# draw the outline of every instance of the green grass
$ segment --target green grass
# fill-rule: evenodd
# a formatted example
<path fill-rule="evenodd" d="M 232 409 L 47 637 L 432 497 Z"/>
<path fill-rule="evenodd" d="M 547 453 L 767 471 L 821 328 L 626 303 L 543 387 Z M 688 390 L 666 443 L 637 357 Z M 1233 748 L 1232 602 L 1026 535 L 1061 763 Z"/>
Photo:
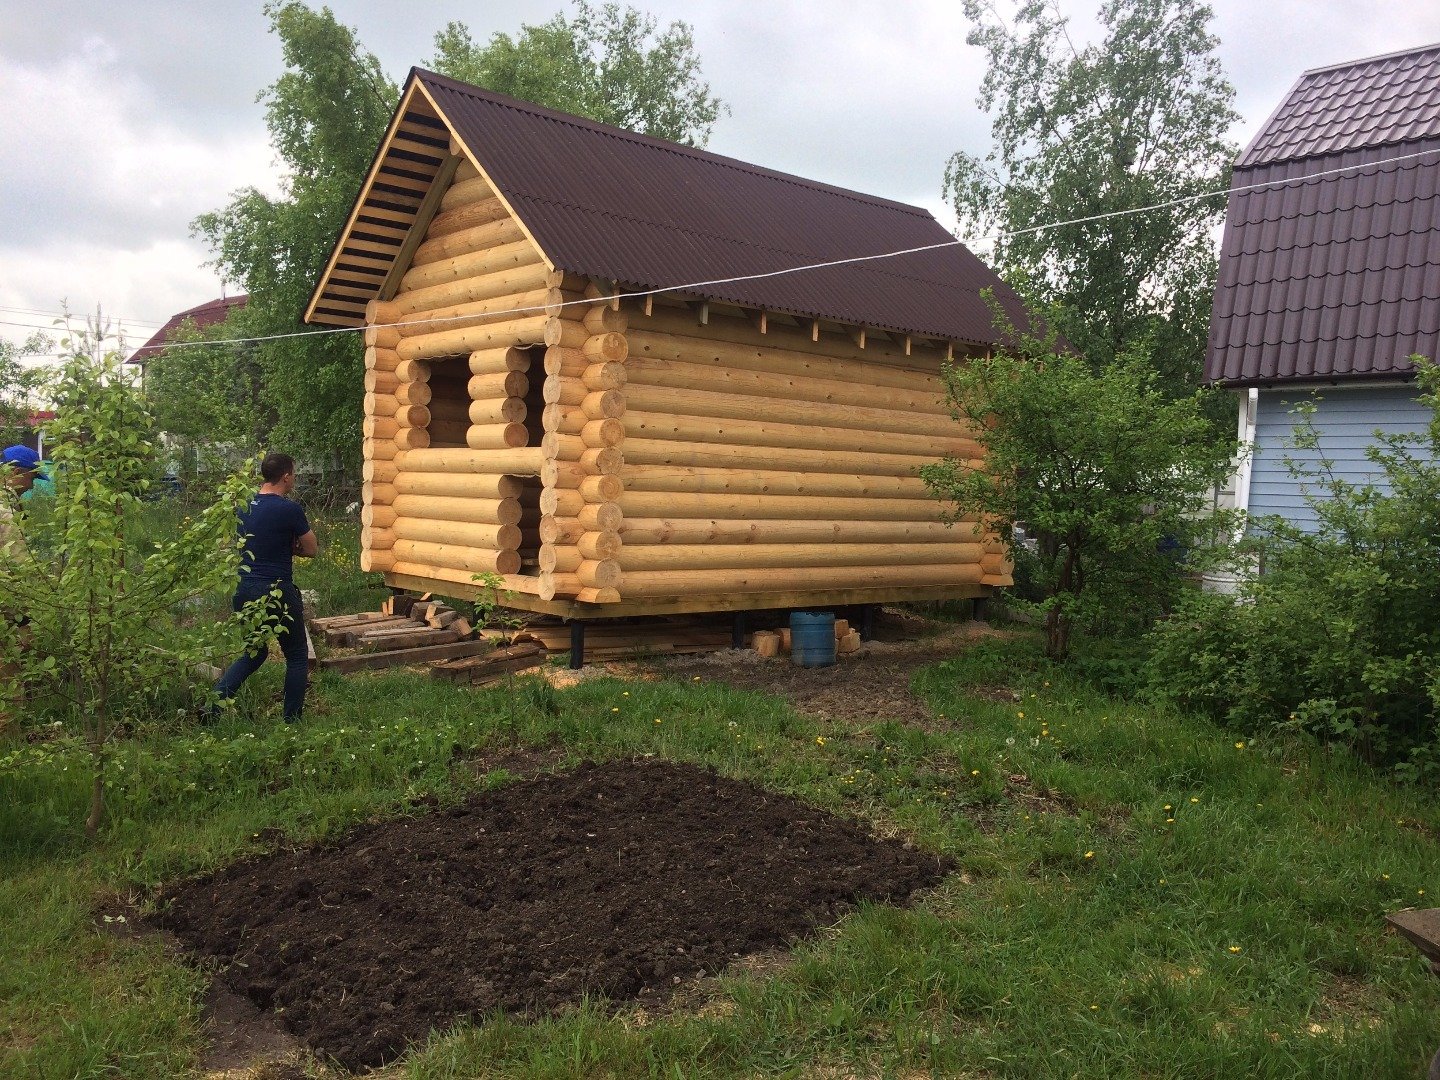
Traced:
<path fill-rule="evenodd" d="M 946 719 L 925 732 L 893 723 L 821 724 L 776 699 L 710 682 L 588 680 L 558 693 L 521 678 L 512 690 L 468 691 L 404 673 L 319 679 L 302 726 L 277 722 L 278 662 L 235 714 L 208 731 L 157 723 L 116 748 L 114 815 L 94 845 L 79 830 L 86 803 L 83 755 L 63 738 L 15 753 L 0 770 L 0 1076 L 182 1076 L 199 1054 L 202 977 L 150 943 L 97 929 L 96 913 L 117 913 L 119 895 L 143 900 L 156 885 L 274 846 L 274 829 L 297 841 L 331 835 L 376 816 L 415 813 L 421 795 L 447 802 L 510 778 L 474 767 L 487 747 L 561 745 L 570 759 L 642 754 L 706 763 L 952 854 L 963 868 L 913 910 L 865 908 L 799 946 L 791 963 L 718 979 L 707 1000 L 662 1016 L 592 1006 L 534 1025 L 500 1017 L 436 1036 L 394 1071 L 415 1077 L 972 1076 L 1018 1077 L 1417 1076 L 1440 1042 L 1440 984 L 1408 945 L 1383 931 L 1382 913 L 1440 896 L 1440 814 L 1424 794 L 1394 787 L 1347 758 L 1297 744 L 1245 741 L 1203 722 L 1111 698 L 1044 664 L 1027 639 L 982 646 L 918 673 L 914 685 Z M 333 606 L 353 607 L 379 597 L 333 567 Z M 993 701 L 995 686 L 1014 688 L 1020 701 Z"/>

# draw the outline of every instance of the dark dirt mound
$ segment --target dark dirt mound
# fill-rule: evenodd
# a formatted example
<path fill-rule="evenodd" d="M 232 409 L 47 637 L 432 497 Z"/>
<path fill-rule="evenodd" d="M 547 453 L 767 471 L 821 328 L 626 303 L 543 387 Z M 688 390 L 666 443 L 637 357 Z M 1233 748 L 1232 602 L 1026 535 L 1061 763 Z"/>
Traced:
<path fill-rule="evenodd" d="M 539 777 L 478 796 L 462 807 L 422 817 L 360 826 L 337 844 L 246 861 L 168 892 L 156 920 L 196 951 L 225 961 L 224 981 L 259 1005 L 279 1011 L 288 1028 L 351 1068 L 379 1064 L 403 1053 L 406 1043 L 461 1018 L 497 1010 L 542 1014 L 573 1003 L 586 993 L 617 1001 L 667 993 L 681 980 L 716 971 L 737 956 L 774 949 L 827 922 L 858 900 L 897 901 L 936 883 L 952 868 L 951 861 L 870 836 L 862 827 L 788 798 L 690 765 L 656 762 L 585 763 L 569 774 Z"/>

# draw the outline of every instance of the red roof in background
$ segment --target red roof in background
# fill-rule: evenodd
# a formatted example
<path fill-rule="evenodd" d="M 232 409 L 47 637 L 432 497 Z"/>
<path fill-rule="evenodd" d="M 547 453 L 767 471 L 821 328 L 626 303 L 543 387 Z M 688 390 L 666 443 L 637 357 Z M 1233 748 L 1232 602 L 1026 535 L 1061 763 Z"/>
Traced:
<path fill-rule="evenodd" d="M 248 297 L 243 294 L 235 296 L 218 298 L 174 315 L 142 346 L 128 359 L 126 363 L 141 363 L 160 353 L 162 347 L 186 320 L 191 320 L 197 330 L 203 330 L 224 321 L 232 310 L 246 305 Z"/>
<path fill-rule="evenodd" d="M 1308 380 L 1401 379 L 1412 376 L 1411 353 L 1435 357 L 1440 350 L 1440 44 L 1305 72 L 1239 159 L 1231 189 L 1293 178 L 1293 182 L 1230 194 L 1206 363 L 1206 381 L 1235 385 Z M 1356 167 L 1353 171 L 1317 177 L 1313 174 Z"/>
<path fill-rule="evenodd" d="M 1015 292 L 921 208 L 854 192 L 537 106 L 413 68 L 406 90 L 419 83 L 557 269 L 622 283 L 622 287 L 659 288 L 748 307 L 948 340 L 993 344 L 997 338 L 982 290 L 993 289 L 1013 319 L 1024 326 L 1025 312 Z M 376 294 L 394 255 L 379 254 L 377 242 L 364 251 L 366 281 L 349 265 L 351 226 L 339 237 L 337 264 L 318 282 L 310 320 L 348 326 L 362 320 L 365 300 Z M 441 158 L 415 140 L 428 121 L 416 111 L 400 117 L 405 160 L 383 146 L 377 154 L 371 195 L 356 207 L 361 221 L 376 198 L 395 199 L 382 184 L 387 169 L 409 169 L 411 179 L 434 176 Z M 769 273 L 808 264 L 866 256 L 931 245 L 945 246 L 904 256 L 677 290 L 677 286 Z M 366 235 L 398 252 L 399 238 Z"/>

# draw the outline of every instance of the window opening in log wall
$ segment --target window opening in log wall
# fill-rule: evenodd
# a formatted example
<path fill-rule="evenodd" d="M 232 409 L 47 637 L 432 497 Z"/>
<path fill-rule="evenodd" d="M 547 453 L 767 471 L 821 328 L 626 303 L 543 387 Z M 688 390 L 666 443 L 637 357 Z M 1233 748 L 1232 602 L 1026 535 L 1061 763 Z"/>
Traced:
<path fill-rule="evenodd" d="M 543 397 L 544 375 L 543 362 L 544 346 L 536 346 L 523 351 L 528 363 L 523 370 L 527 384 L 521 397 L 524 406 L 522 420 L 526 433 L 526 447 L 541 447 L 544 433 L 543 416 L 545 405 Z M 523 487 L 521 498 L 521 520 L 522 538 L 520 550 L 522 575 L 539 577 L 540 521 L 540 496 L 544 486 L 539 477 L 520 477 Z"/>
<path fill-rule="evenodd" d="M 429 446 L 439 448 L 460 448 L 468 446 L 467 435 L 470 425 L 470 399 L 468 387 L 469 373 L 467 356 L 429 360 L 430 418 L 428 428 Z"/>

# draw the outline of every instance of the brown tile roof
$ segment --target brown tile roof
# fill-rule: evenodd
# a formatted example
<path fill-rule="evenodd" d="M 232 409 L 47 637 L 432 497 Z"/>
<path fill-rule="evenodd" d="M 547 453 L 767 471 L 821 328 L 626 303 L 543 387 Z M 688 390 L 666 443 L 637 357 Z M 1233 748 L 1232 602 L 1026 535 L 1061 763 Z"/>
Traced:
<path fill-rule="evenodd" d="M 1440 46 L 1429 47 L 1305 73 L 1242 155 L 1234 173 L 1221 254 L 1205 373 L 1207 381 L 1233 385 L 1309 380 L 1407 378 L 1412 374 L 1411 353 L 1435 357 L 1440 350 Z M 1273 186 L 1235 190 L 1277 181 Z"/>
<path fill-rule="evenodd" d="M 989 343 L 997 340 L 981 290 L 992 288 L 1016 320 L 1024 317 L 1018 298 L 997 276 L 922 209 L 769 170 L 729 158 L 546 109 L 416 69 L 411 72 L 529 230 L 554 267 L 645 289 L 694 285 L 685 293 L 744 306 L 949 340 Z M 715 280 L 762 274 L 797 266 L 938 244 L 947 246 L 903 256 L 734 282 Z"/>
<path fill-rule="evenodd" d="M 235 296 L 218 298 L 175 314 L 142 346 L 128 358 L 127 363 L 142 363 L 160 353 L 161 348 L 180 327 L 188 320 L 192 321 L 197 330 L 204 330 L 224 321 L 233 310 L 246 304 L 248 297 L 243 294 Z"/>

